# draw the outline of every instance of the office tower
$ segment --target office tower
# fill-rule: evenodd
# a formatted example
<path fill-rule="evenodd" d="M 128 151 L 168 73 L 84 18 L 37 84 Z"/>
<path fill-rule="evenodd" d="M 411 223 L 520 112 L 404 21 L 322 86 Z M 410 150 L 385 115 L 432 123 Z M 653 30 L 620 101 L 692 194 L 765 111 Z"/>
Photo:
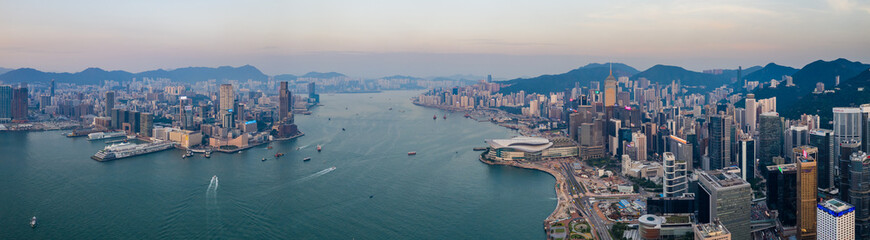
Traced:
<path fill-rule="evenodd" d="M 684 161 L 686 164 L 686 170 L 689 171 L 693 170 L 693 145 L 689 143 L 685 140 L 674 135 L 670 135 L 669 151 L 675 156 L 677 161 Z"/>
<path fill-rule="evenodd" d="M 491 83 L 492 81 L 492 77 L 491 75 L 487 75 L 486 81 L 487 83 Z"/>
<path fill-rule="evenodd" d="M 319 96 L 316 92 L 316 86 L 315 82 L 310 82 L 307 86 L 307 88 L 309 96 L 309 102 L 318 103 L 319 103 Z M 524 103 L 526 101 L 523 99 L 525 96 L 525 94 L 522 90 L 519 95 L 520 95 L 521 99 L 520 103 Z"/>
<path fill-rule="evenodd" d="M 777 217 L 784 226 L 794 226 L 798 223 L 796 214 L 797 210 L 797 168 L 795 163 L 790 164 L 774 165 L 767 166 L 767 195 L 766 202 L 769 209 L 777 211 Z"/>
<path fill-rule="evenodd" d="M 816 181 L 817 181 L 816 171 L 817 172 L 815 159 L 811 155 L 805 154 L 798 155 L 796 152 L 795 163 L 798 169 L 797 183 L 798 195 L 797 228 L 798 238 L 808 240 L 816 238 L 816 207 L 817 205 L 816 198 L 818 194 Z"/>
<path fill-rule="evenodd" d="M 854 141 L 859 142 L 861 139 L 862 116 L 860 108 L 833 108 L 833 123 L 834 143 L 840 143 L 850 141 Z M 839 158 L 840 154 L 839 149 L 835 149 L 834 156 Z M 850 202 L 849 200 L 843 199 L 845 201 Z"/>
<path fill-rule="evenodd" d="M 741 170 L 741 177 L 748 182 L 755 178 L 756 167 L 755 162 L 755 140 L 748 136 L 749 135 L 744 135 L 738 140 L 737 145 L 736 162 Z"/>
<path fill-rule="evenodd" d="M 104 116 L 110 116 L 111 114 L 112 109 L 114 109 L 115 97 L 115 93 L 111 91 L 109 91 L 105 93 L 105 103 Z"/>
<path fill-rule="evenodd" d="M 632 132 L 633 137 L 633 141 L 635 144 L 637 148 L 637 161 L 646 161 L 647 159 L 648 152 L 647 151 L 647 143 L 645 135 L 638 132 L 634 132 L 633 134 Z"/>
<path fill-rule="evenodd" d="M 757 153 L 760 165 L 772 165 L 774 157 L 781 157 L 782 153 L 782 122 L 777 112 L 767 112 L 761 114 L 759 118 L 759 133 Z"/>
<path fill-rule="evenodd" d="M 831 199 L 818 204 L 817 209 L 818 234 L 817 239 L 822 240 L 849 240 L 856 239 L 855 228 L 855 207 L 847 203 L 837 199 Z"/>
<path fill-rule="evenodd" d="M 234 104 L 234 108 L 233 110 L 235 118 L 236 118 L 235 121 L 240 123 L 241 124 L 245 122 L 245 104 L 244 104 L 236 102 Z"/>
<path fill-rule="evenodd" d="M 279 87 L 279 108 L 278 112 L 279 118 L 279 122 L 287 121 L 292 107 L 290 101 L 291 103 L 292 96 L 288 88 L 288 82 L 282 80 Z"/>
<path fill-rule="evenodd" d="M 709 150 L 708 155 L 710 159 L 710 165 L 708 170 L 720 169 L 731 164 L 731 146 L 730 142 L 731 134 L 730 132 L 731 128 L 731 117 L 726 115 L 715 115 L 710 118 L 710 122 L 708 126 L 709 134 Z"/>
<path fill-rule="evenodd" d="M 0 122 L 5 121 L 10 121 L 12 118 L 12 87 L 7 85 L 2 85 L 4 86 L 0 86 Z"/>
<path fill-rule="evenodd" d="M 141 136 L 148 137 L 152 137 L 153 127 L 153 115 L 150 113 L 142 113 L 140 116 L 140 124 L 141 124 L 139 133 Z"/>
<path fill-rule="evenodd" d="M 26 121 L 28 117 L 28 101 L 29 103 L 28 88 L 23 84 L 18 88 L 12 89 L 12 119 L 20 121 Z"/>
<path fill-rule="evenodd" d="M 710 223 L 700 224 L 694 224 L 693 228 L 695 240 L 731 240 L 731 234 L 727 228 L 718 221 L 714 221 Z"/>
<path fill-rule="evenodd" d="M 795 161 L 792 157 L 794 154 L 791 149 L 808 144 L 809 130 L 807 126 L 791 126 L 785 132 L 785 136 L 784 140 L 785 143 L 783 147 L 785 155 L 791 162 Z"/>
<path fill-rule="evenodd" d="M 49 94 L 50 94 L 49 96 L 53 97 L 55 94 L 56 84 L 54 79 L 52 79 L 50 83 L 50 87 Z"/>
<path fill-rule="evenodd" d="M 608 76 L 605 81 L 604 102 L 604 106 L 607 107 L 613 106 L 616 104 L 617 84 L 616 78 L 612 75 L 612 65 L 609 76 Z"/>
<path fill-rule="evenodd" d="M 232 112 L 228 110 L 230 110 L 234 108 L 234 95 L 233 86 L 230 84 L 221 84 L 220 87 L 220 109 L 218 109 L 222 112 Z"/>
<path fill-rule="evenodd" d="M 816 147 L 818 151 L 817 163 L 818 171 L 818 187 L 821 189 L 831 189 L 834 185 L 834 174 L 835 159 L 833 155 L 833 150 L 834 144 L 833 133 L 831 130 L 823 129 L 815 129 L 810 131 L 808 144 L 811 146 Z"/>
<path fill-rule="evenodd" d="M 579 126 L 581 123 L 581 115 L 578 113 L 571 113 L 569 116 L 569 135 L 571 139 L 579 142 L 578 137 L 578 130 Z"/>
<path fill-rule="evenodd" d="M 861 152 L 855 152 L 850 155 L 851 162 L 850 175 L 850 185 L 849 192 L 850 202 L 855 208 L 855 231 L 856 239 L 870 239 L 870 159 L 867 153 Z"/>
<path fill-rule="evenodd" d="M 756 128 L 757 110 L 757 105 L 753 94 L 749 93 L 751 94 L 747 94 L 747 97 L 745 101 L 745 120 L 744 122 L 746 126 L 746 131 L 754 136 Z"/>
<path fill-rule="evenodd" d="M 853 171 L 851 168 L 852 166 L 852 154 L 860 152 L 860 143 L 853 141 L 847 142 L 840 143 L 839 147 L 841 155 L 838 159 L 838 164 L 837 173 L 838 178 L 836 184 L 839 191 L 839 199 L 854 204 L 851 197 L 851 175 Z"/>
<path fill-rule="evenodd" d="M 696 201 L 698 201 L 698 221 L 702 223 L 709 223 L 719 219 L 722 224 L 731 231 L 734 239 L 750 239 L 750 221 L 751 213 L 750 209 L 751 203 L 751 185 L 738 176 L 721 170 L 713 170 L 711 171 L 698 171 L 699 181 L 699 187 Z"/>
<path fill-rule="evenodd" d="M 663 194 L 664 197 L 674 197 L 681 196 L 685 193 L 687 193 L 688 187 L 687 175 L 686 171 L 687 163 L 686 161 L 677 159 L 673 153 L 669 152 L 665 152 L 663 155 L 663 161 L 665 170 Z"/>

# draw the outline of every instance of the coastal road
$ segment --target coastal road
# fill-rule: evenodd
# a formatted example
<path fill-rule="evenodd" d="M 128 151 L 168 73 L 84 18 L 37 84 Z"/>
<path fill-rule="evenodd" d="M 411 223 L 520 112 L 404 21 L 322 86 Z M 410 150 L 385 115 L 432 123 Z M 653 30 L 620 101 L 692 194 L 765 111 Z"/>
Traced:
<path fill-rule="evenodd" d="M 592 204 L 589 197 L 585 196 L 585 191 L 574 176 L 574 170 L 571 164 L 563 162 L 562 164 L 565 176 L 569 185 L 568 189 L 573 196 L 581 196 L 578 198 L 573 198 L 572 203 L 586 218 L 590 224 L 597 233 L 598 239 L 607 240 L 611 240 L 611 239 L 606 222 L 602 219 L 592 209 Z"/>

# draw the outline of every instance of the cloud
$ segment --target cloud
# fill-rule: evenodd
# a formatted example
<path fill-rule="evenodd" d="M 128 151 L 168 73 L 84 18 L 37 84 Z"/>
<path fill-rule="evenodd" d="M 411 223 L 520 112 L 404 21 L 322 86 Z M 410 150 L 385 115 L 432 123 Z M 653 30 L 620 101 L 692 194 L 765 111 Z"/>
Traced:
<path fill-rule="evenodd" d="M 870 1 L 864 0 L 827 0 L 828 5 L 835 11 L 846 12 L 857 10 L 863 11 L 869 13 L 870 13 Z"/>

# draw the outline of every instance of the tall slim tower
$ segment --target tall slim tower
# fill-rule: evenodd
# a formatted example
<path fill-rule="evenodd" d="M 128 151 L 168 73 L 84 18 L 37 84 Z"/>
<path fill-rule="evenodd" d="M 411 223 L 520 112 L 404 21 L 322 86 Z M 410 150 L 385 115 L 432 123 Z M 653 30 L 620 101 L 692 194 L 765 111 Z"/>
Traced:
<path fill-rule="evenodd" d="M 12 105 L 13 87 L 6 85 L 8 86 L 0 86 L 0 121 L 8 121 L 12 119 Z"/>
<path fill-rule="evenodd" d="M 53 97 L 55 94 L 55 90 L 56 86 L 55 81 L 53 78 L 50 83 L 50 94 L 49 96 Z"/>
<path fill-rule="evenodd" d="M 817 184 L 820 189 L 831 189 L 834 185 L 834 167 L 837 161 L 833 154 L 834 143 L 833 138 L 833 131 L 826 129 L 815 129 L 810 131 L 809 138 L 809 145 L 817 148 L 818 150 L 817 164 L 818 170 L 818 180 Z"/>
<path fill-rule="evenodd" d="M 617 86 L 617 81 L 615 77 L 613 76 L 612 71 L 612 64 L 611 62 L 610 72 L 609 76 L 606 78 L 605 82 L 604 101 L 604 105 L 605 107 L 614 106 L 616 102 Z"/>
<path fill-rule="evenodd" d="M 115 95 L 116 94 L 112 91 L 107 91 L 105 97 L 105 105 L 104 116 L 108 117 L 109 116 L 112 109 L 114 109 Z"/>
<path fill-rule="evenodd" d="M 710 118 L 710 123 L 708 128 L 709 132 L 709 149 L 710 165 L 708 170 L 720 169 L 731 164 L 731 146 L 730 142 L 731 134 L 731 116 L 725 115 L 715 115 Z"/>
<path fill-rule="evenodd" d="M 279 108 L 278 112 L 279 118 L 279 122 L 283 122 L 287 120 L 291 107 L 291 101 L 292 97 L 288 88 L 288 82 L 282 81 L 280 84 L 278 91 L 279 91 Z"/>
<path fill-rule="evenodd" d="M 754 94 L 749 93 L 751 94 L 747 94 L 747 97 L 745 101 L 745 119 L 744 124 L 745 122 L 747 132 L 751 134 L 751 135 L 755 134 L 756 127 L 757 127 L 756 123 L 757 115 L 757 106 Z"/>
<path fill-rule="evenodd" d="M 797 226 L 797 233 L 800 239 L 811 240 L 816 239 L 816 214 L 817 180 L 817 172 L 815 159 L 810 156 L 798 156 L 795 160 L 798 170 L 797 185 L 798 189 Z"/>

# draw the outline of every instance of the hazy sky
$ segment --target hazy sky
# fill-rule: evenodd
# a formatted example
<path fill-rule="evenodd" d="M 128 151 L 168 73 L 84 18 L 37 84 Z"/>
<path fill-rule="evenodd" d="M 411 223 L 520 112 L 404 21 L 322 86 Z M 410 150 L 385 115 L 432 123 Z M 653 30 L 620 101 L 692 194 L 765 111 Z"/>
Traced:
<path fill-rule="evenodd" d="M 508 78 L 563 72 L 591 62 L 623 62 L 643 70 L 655 64 L 679 65 L 692 70 L 758 65 L 774 62 L 798 68 L 817 59 L 832 60 L 840 57 L 865 62 L 870 61 L 870 0 L 789 1 L 699 1 L 538 1 L 528 0 L 506 1 L 443 0 L 435 1 L 379 0 L 355 1 L 200 1 L 196 0 L 154 1 L 20 1 L 0 0 L 0 68 L 30 67 L 50 71 L 80 71 L 88 67 L 137 72 L 159 68 L 167 69 L 191 66 L 254 65 L 269 75 L 285 73 L 300 74 L 310 71 L 338 71 L 352 76 L 377 77 L 398 74 L 420 76 L 471 74 Z"/>

